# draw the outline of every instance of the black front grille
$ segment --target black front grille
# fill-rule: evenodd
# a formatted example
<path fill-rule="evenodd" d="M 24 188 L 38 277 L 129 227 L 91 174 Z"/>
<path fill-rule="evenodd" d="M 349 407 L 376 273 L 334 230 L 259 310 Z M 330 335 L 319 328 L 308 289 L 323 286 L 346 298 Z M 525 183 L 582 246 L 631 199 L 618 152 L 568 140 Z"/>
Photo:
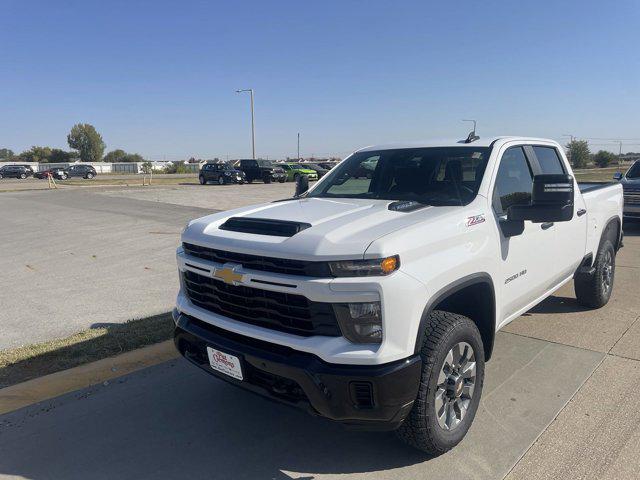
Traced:
<path fill-rule="evenodd" d="M 304 296 L 249 287 L 231 285 L 187 270 L 183 277 L 187 296 L 194 305 L 235 320 L 272 329 L 303 336 L 321 335 L 328 336 L 340 336 L 341 334 L 331 303 L 311 302 Z"/>
<path fill-rule="evenodd" d="M 315 277 L 332 277 L 328 264 L 324 262 L 304 261 L 239 253 L 219 250 L 187 243 L 183 243 L 183 248 L 186 254 L 191 256 L 218 263 L 232 263 L 241 264 L 244 269 L 263 271 L 293 275 Z"/>
<path fill-rule="evenodd" d="M 628 205 L 640 205 L 640 187 L 634 187 L 624 187 L 624 203 Z"/>

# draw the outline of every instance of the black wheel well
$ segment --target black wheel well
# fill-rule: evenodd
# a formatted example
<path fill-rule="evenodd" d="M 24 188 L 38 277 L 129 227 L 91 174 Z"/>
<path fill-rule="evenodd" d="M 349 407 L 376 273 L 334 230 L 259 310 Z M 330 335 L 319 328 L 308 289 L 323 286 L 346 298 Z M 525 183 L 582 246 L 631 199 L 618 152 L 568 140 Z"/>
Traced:
<path fill-rule="evenodd" d="M 600 242 L 600 245 L 606 238 L 610 239 L 616 251 L 620 248 L 621 238 L 621 225 L 620 218 L 616 216 L 609 220 L 603 232 Z"/>
<path fill-rule="evenodd" d="M 433 310 L 441 310 L 466 316 L 476 324 L 482 338 L 485 354 L 485 362 L 490 359 L 493 348 L 495 333 L 495 317 L 496 313 L 495 304 L 495 293 L 492 281 L 488 274 L 472 275 L 471 278 L 464 279 L 442 290 L 426 308 L 422 318 L 418 337 L 416 343 L 417 352 L 422 344 L 426 319 Z"/>

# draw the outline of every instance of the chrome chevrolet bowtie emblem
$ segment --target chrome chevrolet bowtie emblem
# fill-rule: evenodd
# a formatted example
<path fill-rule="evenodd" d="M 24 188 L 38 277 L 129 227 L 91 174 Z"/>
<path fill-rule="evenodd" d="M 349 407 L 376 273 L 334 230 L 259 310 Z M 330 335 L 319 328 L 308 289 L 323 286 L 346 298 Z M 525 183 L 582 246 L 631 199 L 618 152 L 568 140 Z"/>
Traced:
<path fill-rule="evenodd" d="M 240 267 L 236 265 L 232 265 L 226 264 L 221 268 L 216 268 L 213 274 L 213 277 L 223 281 L 224 282 L 231 285 L 237 285 L 242 283 L 243 275 L 235 271 Z"/>

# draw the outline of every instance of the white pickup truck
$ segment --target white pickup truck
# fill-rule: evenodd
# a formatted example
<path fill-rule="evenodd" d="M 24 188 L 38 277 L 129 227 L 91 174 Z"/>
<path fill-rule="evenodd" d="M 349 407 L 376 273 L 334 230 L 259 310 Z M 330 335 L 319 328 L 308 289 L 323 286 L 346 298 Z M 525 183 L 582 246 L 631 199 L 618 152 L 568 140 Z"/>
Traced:
<path fill-rule="evenodd" d="M 464 437 L 474 418 L 482 392 L 485 363 L 491 356 L 496 332 L 574 278 L 578 303 L 595 308 L 605 305 L 612 293 L 616 253 L 622 244 L 622 187 L 618 184 L 578 184 L 560 145 L 550 140 L 516 137 L 481 139 L 472 134 L 463 142 L 402 144 L 368 147 L 355 152 L 309 189 L 302 181 L 294 198 L 218 213 L 191 221 L 185 228 L 177 257 L 181 287 L 174 312 L 176 347 L 185 358 L 216 376 L 238 386 L 351 426 L 396 430 L 400 438 L 425 452 L 440 453 L 452 448 Z"/>

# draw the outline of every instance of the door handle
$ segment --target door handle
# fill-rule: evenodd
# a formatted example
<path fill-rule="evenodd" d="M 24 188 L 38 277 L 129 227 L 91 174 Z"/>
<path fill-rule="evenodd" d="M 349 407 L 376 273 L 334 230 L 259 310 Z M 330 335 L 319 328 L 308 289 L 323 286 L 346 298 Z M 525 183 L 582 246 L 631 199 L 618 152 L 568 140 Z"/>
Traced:
<path fill-rule="evenodd" d="M 587 213 L 587 210 L 585 209 L 581 209 L 577 211 L 577 216 L 581 216 Z"/>
<path fill-rule="evenodd" d="M 541 228 L 544 230 L 546 230 L 554 226 L 554 223 L 552 222 L 546 222 L 548 223 L 543 223 L 541 224 Z"/>

